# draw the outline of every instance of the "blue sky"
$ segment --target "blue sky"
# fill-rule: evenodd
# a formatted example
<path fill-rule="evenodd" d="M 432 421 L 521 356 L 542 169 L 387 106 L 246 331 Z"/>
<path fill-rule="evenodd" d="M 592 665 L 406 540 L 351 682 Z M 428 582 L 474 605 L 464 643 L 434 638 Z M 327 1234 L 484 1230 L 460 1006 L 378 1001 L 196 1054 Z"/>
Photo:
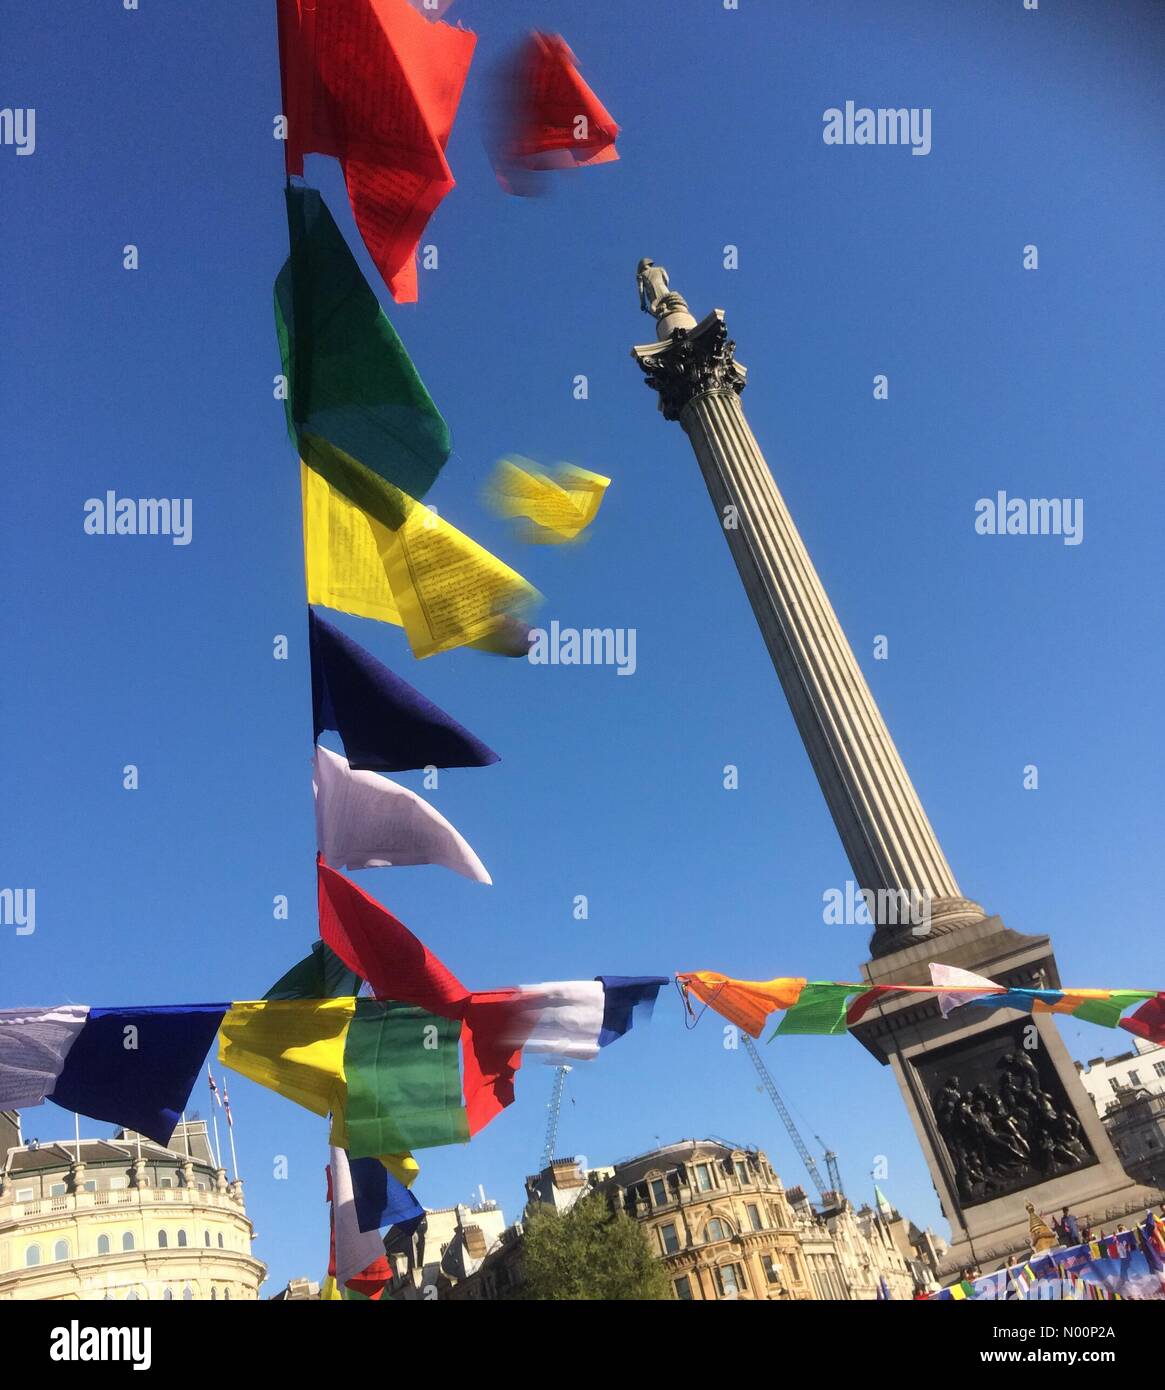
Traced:
<path fill-rule="evenodd" d="M 1162 435 L 1162 18 L 1153 1 L 929 4 L 926 0 L 666 3 L 459 0 L 450 15 L 479 32 L 478 53 L 448 153 L 459 184 L 429 225 L 441 267 L 422 274 L 420 304 L 393 308 L 358 241 L 334 163 L 307 163 L 453 430 L 456 451 L 428 500 L 541 588 L 544 621 L 637 629 L 635 677 L 453 653 L 415 663 L 399 629 L 326 614 L 501 752 L 500 766 L 445 773 L 431 799 L 473 843 L 496 880 L 489 889 L 435 868 L 370 871 L 356 877 L 473 985 L 709 968 L 745 977 L 853 978 L 866 954 L 864 929 L 822 925 L 822 894 L 850 874 L 682 431 L 659 416 L 627 349 L 652 334 L 635 298 L 635 262 L 652 255 L 700 314 L 722 305 L 751 377 L 744 405 L 964 890 L 1021 931 L 1052 933 L 1064 982 L 1085 986 L 1162 986 L 1159 915 Z M 306 949 L 315 934 L 310 709 L 297 470 L 271 380 L 279 368 L 270 289 L 286 251 L 274 5 L 111 0 L 26 6 L 3 0 L 2 104 L 37 108 L 35 156 L 3 148 L 5 473 L 0 534 L 8 742 L 2 886 L 36 887 L 36 934 L 0 929 L 0 1004 L 173 1002 L 256 997 Z M 684 1137 L 712 1134 L 765 1147 L 789 1184 L 805 1176 L 744 1055 L 725 1051 L 712 1018 L 689 1034 L 672 993 L 653 1020 L 570 1076 L 558 1147 L 601 1163 Z M 533 25 L 563 33 L 622 130 L 620 163 L 560 178 L 543 199 L 507 199 L 495 184 L 480 141 L 489 61 Z M 891 1075 L 849 1039 L 786 1038 L 764 1052 L 799 1121 L 836 1148 L 850 1195 L 868 1196 L 877 1155 L 889 1164 L 882 1188 L 915 1222 L 944 1224 Z M 271 1291 L 326 1261 L 325 1122 L 231 1077 L 243 1176 Z M 552 1072 L 529 1064 L 514 1105 L 468 1146 L 423 1153 L 419 1196 L 435 1207 L 487 1190 L 514 1217 L 541 1152 Z M 509 452 L 596 469 L 614 480 L 585 546 L 524 548 L 479 501 L 493 461 Z M 83 503 L 105 493 L 193 498 L 193 543 L 84 535 Z M 822 112 L 845 103 L 933 108 L 933 151 L 824 146 Z M 974 502 L 1002 488 L 1011 496 L 1084 498 L 1085 541 L 975 535 Z M 1077 1057 L 1123 1050 L 1127 1037 L 1069 1023 L 1064 1031 Z M 25 1115 L 27 1134 L 69 1134 L 72 1118 L 50 1107 Z M 289 895 L 290 922 L 272 920 L 273 895 Z M 271 659 L 277 633 L 291 636 L 291 660 Z M 1022 271 L 1024 244 L 1039 245 L 1039 271 Z M 140 270 L 122 270 L 124 244 L 140 247 Z M 740 790 L 722 789 L 724 764 L 740 767 Z M 140 790 L 122 790 L 126 763 L 140 767 Z M 874 374 L 889 375 L 889 400 L 873 400 Z M 872 660 L 875 633 L 889 637 L 889 660 Z"/>

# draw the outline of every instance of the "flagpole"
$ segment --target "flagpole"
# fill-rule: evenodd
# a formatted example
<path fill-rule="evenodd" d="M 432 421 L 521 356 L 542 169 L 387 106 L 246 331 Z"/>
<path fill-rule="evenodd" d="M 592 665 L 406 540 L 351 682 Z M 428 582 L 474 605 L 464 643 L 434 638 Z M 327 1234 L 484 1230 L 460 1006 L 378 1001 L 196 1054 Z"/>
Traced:
<path fill-rule="evenodd" d="M 239 1175 L 235 1142 L 233 1131 L 233 1113 L 230 1109 L 229 1096 L 225 1089 L 225 1080 L 224 1082 L 224 1108 L 226 1112 L 233 1176 L 233 1181 L 238 1182 Z"/>
<path fill-rule="evenodd" d="M 79 1166 L 81 1160 L 79 1115 L 74 1111 L 75 1129 L 76 1162 Z"/>

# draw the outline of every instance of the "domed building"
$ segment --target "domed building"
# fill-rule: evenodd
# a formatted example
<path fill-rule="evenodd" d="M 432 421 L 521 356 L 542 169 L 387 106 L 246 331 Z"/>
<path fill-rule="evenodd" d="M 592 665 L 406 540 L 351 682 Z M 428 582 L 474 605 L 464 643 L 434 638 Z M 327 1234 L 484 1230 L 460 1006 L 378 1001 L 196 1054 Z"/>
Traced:
<path fill-rule="evenodd" d="M 167 1148 L 124 1129 L 111 1138 L 22 1143 L 16 1116 L 0 1114 L 0 1300 L 256 1300 L 267 1268 L 251 1254 L 253 1231 L 245 1209 L 241 1181 L 230 1182 L 215 1161 L 204 1121 L 180 1122 Z"/>

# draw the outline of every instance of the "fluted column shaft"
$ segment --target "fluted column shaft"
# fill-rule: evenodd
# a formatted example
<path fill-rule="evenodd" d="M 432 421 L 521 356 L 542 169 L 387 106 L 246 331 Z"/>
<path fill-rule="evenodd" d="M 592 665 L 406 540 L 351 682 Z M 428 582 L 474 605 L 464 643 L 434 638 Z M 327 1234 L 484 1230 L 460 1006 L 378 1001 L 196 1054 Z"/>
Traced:
<path fill-rule="evenodd" d="M 764 638 L 860 888 L 914 891 L 939 899 L 960 897 L 955 879 L 800 536 L 743 413 L 738 394 L 729 388 L 698 395 L 680 413 L 722 525 L 730 506 L 736 507 L 735 526 L 725 526 L 728 542 Z"/>

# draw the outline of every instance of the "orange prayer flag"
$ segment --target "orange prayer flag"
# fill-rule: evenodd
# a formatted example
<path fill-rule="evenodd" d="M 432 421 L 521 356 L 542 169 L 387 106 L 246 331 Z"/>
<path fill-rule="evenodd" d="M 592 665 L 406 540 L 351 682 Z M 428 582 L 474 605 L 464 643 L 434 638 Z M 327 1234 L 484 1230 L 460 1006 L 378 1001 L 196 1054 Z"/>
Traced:
<path fill-rule="evenodd" d="M 796 1004 L 807 981 L 805 977 L 781 977 L 766 981 L 748 981 L 731 979 L 717 972 L 699 971 L 680 974 L 676 977 L 681 985 L 731 1022 L 755 1038 L 760 1037 L 767 1019 L 772 1012 L 789 1008 Z"/>

